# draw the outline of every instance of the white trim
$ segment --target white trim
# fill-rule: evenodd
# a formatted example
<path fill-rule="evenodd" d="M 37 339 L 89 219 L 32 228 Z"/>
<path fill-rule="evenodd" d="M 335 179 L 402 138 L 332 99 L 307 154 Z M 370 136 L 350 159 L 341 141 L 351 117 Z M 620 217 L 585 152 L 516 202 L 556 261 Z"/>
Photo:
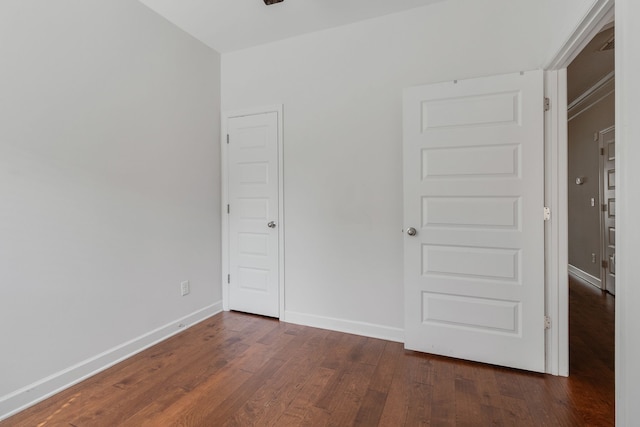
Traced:
<path fill-rule="evenodd" d="M 284 207 L 284 144 L 283 107 L 282 103 L 266 106 L 230 111 L 222 111 L 221 116 L 221 192 L 222 199 L 221 208 L 221 239 L 222 283 L 223 307 L 224 311 L 229 311 L 229 285 L 227 279 L 229 272 L 229 224 L 227 212 L 227 204 L 229 204 L 228 185 L 228 153 L 227 140 L 228 128 L 227 121 L 231 118 L 276 112 L 278 119 L 278 194 L 279 202 L 278 223 L 279 253 L 279 317 L 280 321 L 285 321 L 285 282 L 284 278 L 285 266 L 284 238 L 285 234 Z"/>
<path fill-rule="evenodd" d="M 614 0 L 596 0 L 581 22 L 575 29 L 572 34 L 558 51 L 553 58 L 544 68 L 548 70 L 558 70 L 562 68 L 566 68 L 593 38 L 599 32 L 608 24 L 614 20 Z"/>
<path fill-rule="evenodd" d="M 547 353 L 550 362 L 547 368 L 548 373 L 565 376 L 569 375 L 569 340 L 568 325 L 569 321 L 568 282 L 568 177 L 568 148 L 566 82 L 566 68 L 570 63 L 602 28 L 613 20 L 614 8 L 614 0 L 596 0 L 584 18 L 546 67 L 548 75 L 553 82 L 554 102 L 552 97 L 552 106 L 548 119 L 552 126 L 547 125 L 546 156 L 547 199 L 552 203 L 552 219 L 547 231 L 547 285 L 547 313 L 552 319 L 552 327 L 549 334 Z"/>
<path fill-rule="evenodd" d="M 396 342 L 404 342 L 404 329 L 368 323 L 308 314 L 295 312 L 286 311 L 286 322 L 290 323 L 347 333 Z"/>
<path fill-rule="evenodd" d="M 589 97 L 593 95 L 596 91 L 600 89 L 604 86 L 613 82 L 615 77 L 615 70 L 609 73 L 604 77 L 589 88 L 580 95 L 573 101 L 568 105 L 568 110 L 570 111 Z"/>
<path fill-rule="evenodd" d="M 568 150 L 566 101 L 566 69 L 563 70 L 545 72 L 545 96 L 550 98 L 551 109 L 545 114 L 545 205 L 551 208 L 551 219 L 545 222 L 545 266 L 546 272 L 545 283 L 546 315 L 552 319 L 551 328 L 547 331 L 546 344 L 546 374 L 568 376 L 568 275 L 567 271 L 568 259 L 568 240 L 560 237 L 568 231 L 568 181 L 566 168 Z"/>
<path fill-rule="evenodd" d="M 602 283 L 601 279 L 594 276 L 570 264 L 568 268 L 569 275 L 576 280 L 581 282 L 598 288 L 602 290 Z"/>
<path fill-rule="evenodd" d="M 617 230 L 616 255 L 615 342 L 615 420 L 617 426 L 635 426 L 638 422 L 640 411 L 637 401 L 639 387 L 638 382 L 638 305 L 639 296 L 637 286 L 640 271 L 636 265 L 638 261 L 638 203 L 637 174 L 639 152 L 637 144 L 640 136 L 636 115 L 638 110 L 637 87 L 637 74 L 639 57 L 637 47 L 638 24 L 637 19 L 639 11 L 636 0 L 624 0 L 619 2 L 616 11 L 615 45 L 616 89 L 615 121 L 616 131 L 616 186 L 617 208 L 616 224 Z"/>
<path fill-rule="evenodd" d="M 104 370 L 148 348 L 157 344 L 222 311 L 222 303 L 218 302 L 181 318 L 175 320 L 165 325 L 104 352 L 11 393 L 0 397 L 0 420 L 7 418 Z"/>
<path fill-rule="evenodd" d="M 591 108 L 615 92 L 615 71 L 612 71 L 569 104 L 568 107 L 568 120 L 570 121 Z"/>

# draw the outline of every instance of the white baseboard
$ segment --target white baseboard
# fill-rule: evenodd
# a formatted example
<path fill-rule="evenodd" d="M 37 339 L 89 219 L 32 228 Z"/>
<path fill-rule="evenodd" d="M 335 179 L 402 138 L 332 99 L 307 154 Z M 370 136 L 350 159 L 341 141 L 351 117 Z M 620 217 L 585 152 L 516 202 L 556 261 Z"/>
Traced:
<path fill-rule="evenodd" d="M 397 342 L 404 342 L 404 329 L 391 327 L 368 323 L 313 315 L 297 312 L 285 311 L 285 315 L 283 321 L 290 323 L 342 332 Z"/>
<path fill-rule="evenodd" d="M 55 394 L 80 382 L 184 330 L 222 311 L 222 301 L 216 303 L 176 320 L 136 338 L 54 374 L 30 385 L 4 396 L 0 396 L 0 421 L 9 417 Z"/>
<path fill-rule="evenodd" d="M 602 289 L 601 279 L 594 276 L 572 265 L 569 265 L 568 268 L 569 275 L 575 279 L 582 282 L 586 284 L 592 285 L 600 289 Z"/>

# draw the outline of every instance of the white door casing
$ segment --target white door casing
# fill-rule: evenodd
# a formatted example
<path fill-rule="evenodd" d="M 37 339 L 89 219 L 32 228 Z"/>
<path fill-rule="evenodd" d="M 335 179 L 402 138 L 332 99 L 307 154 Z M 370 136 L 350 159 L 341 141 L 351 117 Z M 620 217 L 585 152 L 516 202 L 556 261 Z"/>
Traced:
<path fill-rule="evenodd" d="M 281 108 L 268 108 L 227 115 L 223 120 L 226 133 L 223 137 L 225 166 L 223 183 L 226 202 L 223 225 L 223 261 L 227 263 L 226 276 L 222 278 L 226 286 L 223 296 L 225 309 L 234 310 L 280 318 L 283 280 L 281 276 L 282 252 L 282 218 L 281 171 L 282 165 Z"/>
<path fill-rule="evenodd" d="M 416 228 L 416 236 L 405 235 L 405 347 L 414 350 L 541 372 L 545 369 L 544 336 L 544 190 L 543 79 L 542 70 L 444 83 L 406 89 L 404 95 L 404 228 Z"/>
<path fill-rule="evenodd" d="M 600 166 L 601 199 L 602 237 L 603 246 L 601 252 L 601 259 L 605 261 L 602 266 L 602 288 L 615 295 L 615 251 L 616 231 L 615 220 L 616 214 L 615 171 L 615 127 L 611 127 L 599 132 Z"/>
<path fill-rule="evenodd" d="M 547 97 L 551 98 L 551 107 L 546 118 L 546 156 L 547 203 L 552 209 L 553 215 L 547 226 L 547 266 L 547 311 L 552 320 L 547 342 L 547 373 L 565 376 L 569 376 L 569 296 L 568 273 L 568 206 L 567 151 L 568 143 L 567 120 L 567 67 L 602 28 L 614 20 L 615 0 L 595 0 L 585 13 L 583 19 L 550 59 L 545 66 L 547 78 L 545 88 Z"/>

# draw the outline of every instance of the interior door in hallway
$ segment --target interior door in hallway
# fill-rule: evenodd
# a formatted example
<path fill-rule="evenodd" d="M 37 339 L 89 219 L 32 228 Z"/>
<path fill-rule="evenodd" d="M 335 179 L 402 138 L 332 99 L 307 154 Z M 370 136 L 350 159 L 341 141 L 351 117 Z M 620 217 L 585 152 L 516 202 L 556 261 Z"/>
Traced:
<path fill-rule="evenodd" d="M 616 261 L 615 256 L 616 226 L 615 222 L 616 212 L 615 169 L 615 128 L 612 127 L 599 132 L 599 143 L 601 156 L 601 175 L 600 179 L 601 185 L 601 190 L 603 242 L 602 257 L 604 261 L 602 264 L 603 270 L 603 288 L 615 296 L 615 269 Z"/>
<path fill-rule="evenodd" d="M 279 317 L 279 245 L 278 220 L 279 216 L 278 117 L 276 112 L 270 112 L 229 118 L 227 123 L 228 135 L 228 157 L 229 275 L 228 279 L 229 293 L 229 309 L 275 317 Z"/>
<path fill-rule="evenodd" d="M 443 83 L 405 89 L 404 97 L 404 167 L 405 347 L 409 349 L 540 372 L 545 369 L 544 326 L 544 236 L 543 75 L 540 70 L 522 73 Z"/>

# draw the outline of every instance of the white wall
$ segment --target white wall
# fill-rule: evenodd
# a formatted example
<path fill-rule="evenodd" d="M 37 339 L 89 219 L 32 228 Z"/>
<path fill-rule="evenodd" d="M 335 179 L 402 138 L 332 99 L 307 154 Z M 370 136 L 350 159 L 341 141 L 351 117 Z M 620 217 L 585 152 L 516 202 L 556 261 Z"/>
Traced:
<path fill-rule="evenodd" d="M 0 417 L 139 348 L 178 330 L 178 322 L 187 325 L 220 309 L 219 108 L 219 55 L 133 0 L 3 0 L 0 4 L 0 330 Z M 178 285 L 184 280 L 191 280 L 191 294 L 181 298 Z"/>
<path fill-rule="evenodd" d="M 637 46 L 637 42 L 640 38 L 640 3 L 636 0 L 616 0 L 616 126 L 617 154 L 616 152 L 618 214 L 616 221 L 618 239 L 617 244 L 616 331 L 616 421 L 618 426 L 635 426 L 640 418 L 640 405 L 636 404 L 640 392 L 640 309 L 640 271 L 638 267 L 638 257 L 640 253 L 640 196 L 637 185 L 640 181 L 640 120 L 640 82 L 637 78 L 640 74 L 640 51 Z"/>
<path fill-rule="evenodd" d="M 567 38 L 571 31 L 550 31 L 541 23 L 553 16 L 554 2 L 531 2 L 452 0 L 422 8 L 223 55 L 222 60 L 222 109 L 229 110 L 279 103 L 284 104 L 285 234 L 286 320 L 363 332 L 402 341 L 403 314 L 402 155 L 402 88 L 433 82 L 540 68 Z M 572 16 L 564 15 L 554 20 L 559 26 L 584 14 L 581 9 Z M 583 8 L 588 0 L 574 0 Z"/>

